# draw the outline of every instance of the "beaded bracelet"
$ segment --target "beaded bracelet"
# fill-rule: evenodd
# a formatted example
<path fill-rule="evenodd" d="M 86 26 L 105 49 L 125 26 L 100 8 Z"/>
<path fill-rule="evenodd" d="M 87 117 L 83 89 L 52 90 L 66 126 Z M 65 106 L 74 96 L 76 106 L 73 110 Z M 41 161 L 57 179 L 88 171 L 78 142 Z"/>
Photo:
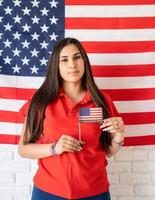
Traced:
<path fill-rule="evenodd" d="M 57 155 L 57 153 L 55 149 L 56 145 L 56 142 L 52 143 L 50 147 L 50 151 L 53 156 Z"/>

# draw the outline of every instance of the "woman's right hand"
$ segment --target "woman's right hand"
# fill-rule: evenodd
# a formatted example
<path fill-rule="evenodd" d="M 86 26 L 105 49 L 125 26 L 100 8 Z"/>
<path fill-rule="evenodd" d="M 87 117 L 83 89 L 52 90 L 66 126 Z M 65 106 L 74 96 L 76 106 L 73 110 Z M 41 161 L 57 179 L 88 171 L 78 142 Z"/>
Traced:
<path fill-rule="evenodd" d="M 85 142 L 81 141 L 78 140 L 70 136 L 66 135 L 62 135 L 58 141 L 57 142 L 55 146 L 55 150 L 58 155 L 59 155 L 65 152 L 77 152 L 81 151 L 83 146 Z"/>

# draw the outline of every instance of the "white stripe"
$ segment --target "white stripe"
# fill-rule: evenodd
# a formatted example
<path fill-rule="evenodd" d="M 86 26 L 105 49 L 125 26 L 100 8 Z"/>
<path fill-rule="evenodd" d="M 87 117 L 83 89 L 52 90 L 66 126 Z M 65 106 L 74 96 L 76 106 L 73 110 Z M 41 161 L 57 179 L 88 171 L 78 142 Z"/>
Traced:
<path fill-rule="evenodd" d="M 120 113 L 127 113 L 142 112 L 155 112 L 155 100 L 141 100 L 137 101 L 114 101 L 114 105 L 115 104 L 117 108 Z"/>
<path fill-rule="evenodd" d="M 129 137 L 132 136 L 143 136 L 154 135 L 155 133 L 155 124 L 144 124 L 140 125 L 126 125 L 125 128 L 125 136 Z"/>
<path fill-rule="evenodd" d="M 2 134 L 17 135 L 15 134 L 20 135 L 21 134 L 22 128 L 23 125 L 18 123 L 14 124 L 16 123 L 14 123 L 0 122 L 0 133 Z"/>
<path fill-rule="evenodd" d="M 140 136 L 147 135 L 151 134 L 149 135 L 154 135 L 155 133 L 155 124 L 145 124 L 143 125 L 126 125 L 125 127 L 125 131 L 126 135 L 124 136 Z M 17 124 L 13 123 L 0 122 L 0 126 L 1 128 L 0 133 L 3 134 L 7 134 L 5 135 L 9 134 L 13 135 L 17 134 L 20 135 L 22 130 L 22 126 L 23 126 L 22 124 L 18 123 Z"/>
<path fill-rule="evenodd" d="M 76 38 L 81 41 L 150 41 L 155 40 L 155 29 L 120 29 L 104 30 L 84 29 L 86 30 L 76 29 L 65 29 L 65 36 L 68 37 L 72 37 Z"/>
<path fill-rule="evenodd" d="M 95 77 L 95 81 L 100 89 L 121 89 L 148 88 L 155 88 L 155 76 L 142 76 L 138 77 Z M 21 77 L 16 77 L 16 81 L 14 78 L 12 79 L 6 75 L 0 75 L 0 83 L 1 87 L 10 87 L 25 88 L 36 89 L 41 85 L 41 81 L 43 81 L 42 77 L 41 79 L 37 78 L 38 82 L 37 82 L 35 77 L 33 77 L 29 78 L 29 81 L 25 81 L 28 79 L 26 77 L 22 77 L 22 80 Z M 25 84 L 24 86 L 22 83 L 20 84 L 21 81 L 26 83 Z M 34 86 L 33 82 L 36 82 L 36 85 Z M 7 81 L 4 81 L 8 79 L 8 83 Z M 18 85 L 15 83 L 18 82 Z"/>
<path fill-rule="evenodd" d="M 88 56 L 90 60 L 91 65 L 102 65 L 100 66 L 109 65 L 134 65 L 139 64 L 137 65 L 144 64 L 155 64 L 155 52 L 147 52 L 143 53 L 120 53 L 102 54 L 93 54 L 95 53 L 88 54 Z M 131 67 L 132 69 L 132 66 Z"/>
<path fill-rule="evenodd" d="M 98 85 L 99 89 L 128 89 L 149 88 L 155 88 L 155 76 L 142 76 L 140 77 L 103 77 L 105 78 L 100 77 L 96 77 L 95 80 L 96 84 Z"/>
<path fill-rule="evenodd" d="M 119 112 L 124 113 L 141 112 L 155 112 L 155 100 L 138 100 L 136 101 L 114 101 L 114 103 L 116 106 Z M 24 100 L 16 100 L 4 99 L 0 99 L 0 106 L 1 110 L 4 110 L 18 112 L 19 110 L 26 101 Z M 100 113 L 94 113 L 92 114 L 95 118 L 95 115 L 100 115 Z"/>
<path fill-rule="evenodd" d="M 145 17 L 145 16 L 149 17 L 155 16 L 155 5 L 130 5 L 124 6 L 126 5 L 120 6 L 100 6 L 102 5 L 96 6 L 92 5 L 90 6 L 86 5 L 88 6 L 83 5 L 81 6 L 72 6 L 67 5 L 69 6 L 65 6 L 65 16 L 68 17 Z"/>
<path fill-rule="evenodd" d="M 19 110 L 26 101 L 27 100 L 18 100 L 12 99 L 14 100 L 6 99 L 0 99 L 0 108 L 1 110 L 10 111 L 18 112 Z"/>
<path fill-rule="evenodd" d="M 155 76 L 141 76 L 139 77 L 99 77 L 95 77 L 95 80 L 97 84 L 100 89 L 124 89 L 131 88 L 129 89 L 136 88 L 154 88 L 155 86 Z M 19 77 L 13 78 L 15 77 L 10 78 L 10 76 L 4 75 L 0 75 L 0 83 L 1 87 L 10 87 L 25 88 L 36 89 L 40 86 L 43 81 L 43 78 L 29 77 L 28 80 L 30 81 L 27 81 L 27 77 Z M 35 86 L 34 84 L 35 81 Z"/>
<path fill-rule="evenodd" d="M 28 77 L 18 76 L 14 76 L 0 75 L 0 86 L 3 87 L 9 87 L 24 88 L 38 88 L 42 83 L 44 79 L 44 77 Z"/>

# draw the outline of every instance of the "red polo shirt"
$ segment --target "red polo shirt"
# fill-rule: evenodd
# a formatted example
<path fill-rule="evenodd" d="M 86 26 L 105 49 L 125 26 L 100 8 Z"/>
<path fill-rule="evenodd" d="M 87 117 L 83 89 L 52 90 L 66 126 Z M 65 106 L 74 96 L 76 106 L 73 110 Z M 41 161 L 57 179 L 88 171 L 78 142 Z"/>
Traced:
<path fill-rule="evenodd" d="M 66 152 L 61 155 L 56 156 L 52 156 L 38 160 L 39 167 L 34 178 L 34 183 L 37 187 L 46 192 L 66 198 L 70 199 L 74 199 L 96 195 L 104 192 L 108 191 L 109 185 L 106 169 L 107 163 L 105 152 L 102 151 L 99 141 L 99 137 L 101 133 L 101 130 L 98 123 L 81 123 L 81 136 L 83 141 L 85 141 L 85 144 L 83 148 L 80 152 L 70 153 Z M 52 143 L 60 138 L 62 134 L 69 135 L 78 139 L 78 114 L 79 108 L 84 107 L 95 107 L 95 106 L 88 92 L 86 92 L 85 96 L 79 103 L 75 104 L 72 102 L 70 98 L 61 91 L 58 96 L 56 100 L 50 103 L 46 108 L 45 113 L 45 117 L 43 125 L 43 130 L 44 136 L 37 143 Z M 110 98 L 107 94 L 103 93 L 110 111 L 111 116 L 118 116 L 118 113 L 115 107 Z M 28 108 L 28 104 L 26 104 L 21 108 L 21 111 L 25 116 Z"/>

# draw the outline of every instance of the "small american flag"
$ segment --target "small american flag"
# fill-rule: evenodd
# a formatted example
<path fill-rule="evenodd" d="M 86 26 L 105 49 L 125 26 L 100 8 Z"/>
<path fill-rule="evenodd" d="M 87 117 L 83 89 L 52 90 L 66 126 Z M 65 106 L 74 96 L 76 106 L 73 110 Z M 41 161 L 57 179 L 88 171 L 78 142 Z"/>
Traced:
<path fill-rule="evenodd" d="M 99 121 L 103 120 L 103 112 L 101 107 L 97 108 L 80 108 L 79 113 L 79 122 L 83 123 L 88 122 L 101 122 Z"/>

